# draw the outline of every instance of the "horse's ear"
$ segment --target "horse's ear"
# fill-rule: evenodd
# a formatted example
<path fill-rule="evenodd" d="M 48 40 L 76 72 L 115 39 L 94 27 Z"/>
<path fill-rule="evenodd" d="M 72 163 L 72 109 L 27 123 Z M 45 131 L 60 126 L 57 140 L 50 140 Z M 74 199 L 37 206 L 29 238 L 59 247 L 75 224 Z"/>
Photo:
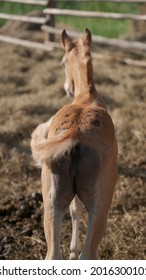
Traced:
<path fill-rule="evenodd" d="M 73 47 L 74 45 L 74 44 L 67 34 L 66 31 L 67 30 L 63 30 L 61 34 L 61 42 L 66 52 L 70 51 Z"/>
<path fill-rule="evenodd" d="M 92 40 L 92 36 L 90 30 L 87 28 L 85 28 L 81 39 L 82 39 L 83 46 L 84 45 L 89 45 L 90 48 L 91 46 Z"/>

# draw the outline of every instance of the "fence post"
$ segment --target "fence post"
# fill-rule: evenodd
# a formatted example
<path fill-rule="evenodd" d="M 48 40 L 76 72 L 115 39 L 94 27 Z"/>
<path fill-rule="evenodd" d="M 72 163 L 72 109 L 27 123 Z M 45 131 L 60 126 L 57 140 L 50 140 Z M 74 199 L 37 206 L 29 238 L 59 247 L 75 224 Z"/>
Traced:
<path fill-rule="evenodd" d="M 55 27 L 55 15 L 46 15 L 46 25 L 50 25 L 49 26 Z M 54 42 L 55 40 L 55 35 L 50 33 L 49 35 L 48 32 L 45 32 L 45 41 L 49 41 Z M 57 3 L 57 2 L 56 0 L 52 1 L 54 0 L 50 0 L 47 5 L 46 8 L 55 8 Z"/>

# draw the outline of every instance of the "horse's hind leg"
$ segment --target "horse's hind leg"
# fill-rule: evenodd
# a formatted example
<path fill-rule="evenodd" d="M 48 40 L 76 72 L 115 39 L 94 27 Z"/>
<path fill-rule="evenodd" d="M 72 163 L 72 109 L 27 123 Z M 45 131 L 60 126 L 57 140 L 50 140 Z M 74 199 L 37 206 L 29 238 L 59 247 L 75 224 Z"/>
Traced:
<path fill-rule="evenodd" d="M 60 242 L 61 228 L 64 216 L 75 194 L 72 187 L 72 179 L 66 170 L 68 170 L 67 165 L 68 167 L 68 161 L 65 159 L 61 161 L 60 166 L 56 163 L 49 169 L 47 165 L 44 164 L 42 168 L 42 187 L 44 206 L 44 225 L 45 235 L 47 243 L 47 252 L 46 259 L 62 259 L 60 248 Z"/>
<path fill-rule="evenodd" d="M 79 254 L 80 250 L 79 230 L 79 226 L 81 214 L 82 214 L 83 206 L 82 202 L 81 202 L 77 196 L 75 196 L 75 197 L 71 203 L 70 208 L 70 213 L 72 221 L 72 237 L 70 247 L 70 259 L 78 259 Z"/>
<path fill-rule="evenodd" d="M 98 256 L 97 252 L 98 246 L 103 236 L 105 229 L 107 221 L 107 213 L 103 208 L 95 207 L 96 208 L 91 208 L 88 212 L 89 217 L 88 218 L 88 226 L 86 238 L 85 243 L 83 250 L 80 255 L 79 259 L 84 260 L 88 260 L 86 259 L 93 260 L 94 260 L 98 258 Z"/>
<path fill-rule="evenodd" d="M 63 218 L 65 213 L 59 209 L 59 208 L 54 205 L 54 201 L 50 201 L 49 203 L 44 203 L 44 228 L 47 244 L 47 252 L 46 259 L 54 259 L 58 260 L 62 259 L 62 257 L 60 251 L 60 239 L 61 229 Z"/>
<path fill-rule="evenodd" d="M 112 199 L 114 189 L 116 181 L 117 174 L 116 173 L 116 166 L 114 161 L 113 160 L 112 164 L 105 164 L 101 171 L 99 175 L 99 181 L 97 178 L 97 187 L 95 192 L 93 196 L 89 198 L 87 196 L 83 202 L 85 202 L 84 203 L 88 213 L 88 225 L 86 239 L 84 248 L 80 256 L 80 259 L 97 259 L 97 252 L 98 246 L 104 234 L 107 222 L 107 218 Z"/>
<path fill-rule="evenodd" d="M 44 207 L 44 229 L 47 245 L 47 252 L 46 259 L 62 259 L 62 257 L 60 251 L 60 235 L 62 222 L 64 214 L 64 211 L 61 210 L 59 205 L 56 204 L 57 200 L 57 198 L 55 194 L 54 184 L 52 181 L 52 175 L 50 169 L 44 164 L 42 168 L 42 188 Z"/>
<path fill-rule="evenodd" d="M 116 183 L 117 175 L 117 168 L 116 159 L 114 153 L 112 154 L 110 150 L 106 153 L 107 157 L 102 160 L 102 165 L 98 154 L 94 153 L 91 149 L 88 156 L 84 157 L 84 162 L 81 158 L 79 165 L 79 174 L 77 184 L 77 193 L 80 199 L 84 205 L 88 213 L 88 225 L 85 243 L 84 247 L 80 255 L 80 259 L 97 259 L 97 252 L 98 246 L 103 236 L 105 229 L 107 221 L 108 212 L 111 204 L 114 188 Z M 89 167 L 91 169 L 87 168 L 87 162 Z M 88 173 L 88 176 L 83 175 Z M 86 157 L 88 160 L 86 162 Z"/>

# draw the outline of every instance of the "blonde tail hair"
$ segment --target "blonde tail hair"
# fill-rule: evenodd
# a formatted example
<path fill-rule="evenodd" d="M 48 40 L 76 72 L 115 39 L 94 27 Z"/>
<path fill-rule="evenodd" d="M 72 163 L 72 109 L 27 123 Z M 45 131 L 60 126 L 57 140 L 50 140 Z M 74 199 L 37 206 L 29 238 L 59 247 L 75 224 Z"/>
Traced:
<path fill-rule="evenodd" d="M 74 126 L 72 127 L 68 130 L 60 134 L 51 136 L 49 137 L 48 131 L 49 129 L 49 122 L 42 124 L 37 127 L 32 134 L 31 143 L 32 155 L 37 165 L 40 166 L 45 162 L 49 164 L 53 161 L 58 159 L 62 157 L 66 152 L 70 153 L 71 150 L 78 142 L 77 138 L 75 137 L 77 133 L 75 128 Z"/>

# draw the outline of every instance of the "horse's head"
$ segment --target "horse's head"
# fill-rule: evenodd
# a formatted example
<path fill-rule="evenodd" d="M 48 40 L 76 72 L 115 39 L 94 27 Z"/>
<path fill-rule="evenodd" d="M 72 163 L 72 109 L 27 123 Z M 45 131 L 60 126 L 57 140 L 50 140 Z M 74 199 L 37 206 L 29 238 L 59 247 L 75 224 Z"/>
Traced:
<path fill-rule="evenodd" d="M 88 69 L 87 65 L 91 60 L 90 50 L 91 44 L 91 35 L 90 31 L 86 28 L 83 33 L 81 37 L 75 42 L 70 39 L 65 30 L 64 29 L 61 35 L 61 41 L 65 51 L 65 54 L 62 60 L 62 64 L 65 66 L 65 70 L 66 80 L 64 86 L 65 91 L 66 91 L 68 96 L 74 96 L 75 92 L 75 90 L 78 90 L 79 84 L 81 80 L 81 83 L 84 79 L 84 73 L 86 70 L 86 76 L 88 73 L 87 74 Z M 88 70 L 91 72 L 91 69 Z M 83 78 L 82 76 L 83 73 Z"/>

